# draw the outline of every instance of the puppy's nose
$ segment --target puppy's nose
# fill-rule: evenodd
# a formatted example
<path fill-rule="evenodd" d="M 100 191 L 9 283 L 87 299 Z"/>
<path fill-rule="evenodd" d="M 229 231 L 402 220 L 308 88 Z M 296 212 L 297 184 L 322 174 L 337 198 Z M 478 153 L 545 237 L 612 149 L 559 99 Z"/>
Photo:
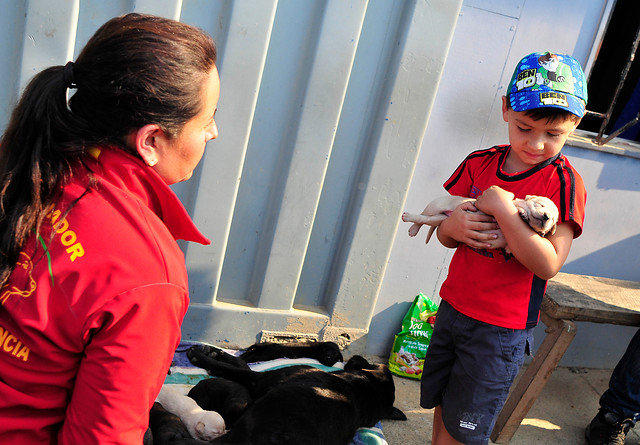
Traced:
<path fill-rule="evenodd" d="M 548 215 L 547 214 L 543 214 L 542 216 L 542 220 L 545 221 L 549 220 L 550 219 Z"/>

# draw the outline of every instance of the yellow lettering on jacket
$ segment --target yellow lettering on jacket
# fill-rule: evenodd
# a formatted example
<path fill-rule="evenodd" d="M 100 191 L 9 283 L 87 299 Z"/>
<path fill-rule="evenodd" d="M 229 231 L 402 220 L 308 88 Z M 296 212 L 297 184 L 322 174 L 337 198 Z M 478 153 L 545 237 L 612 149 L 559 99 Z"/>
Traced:
<path fill-rule="evenodd" d="M 29 352 L 30 352 L 29 348 L 22 344 L 13 334 L 9 333 L 7 329 L 0 327 L 0 346 L 1 350 L 14 356 L 26 362 L 28 360 Z"/>
<path fill-rule="evenodd" d="M 67 247 L 66 251 L 69 255 L 70 260 L 73 262 L 78 258 L 84 256 L 85 251 L 81 243 L 77 241 L 77 234 L 69 228 L 70 225 L 66 218 L 59 220 L 62 212 L 59 210 L 52 210 L 47 216 L 51 221 L 54 229 L 57 234 L 60 234 L 60 239 L 63 245 Z"/>

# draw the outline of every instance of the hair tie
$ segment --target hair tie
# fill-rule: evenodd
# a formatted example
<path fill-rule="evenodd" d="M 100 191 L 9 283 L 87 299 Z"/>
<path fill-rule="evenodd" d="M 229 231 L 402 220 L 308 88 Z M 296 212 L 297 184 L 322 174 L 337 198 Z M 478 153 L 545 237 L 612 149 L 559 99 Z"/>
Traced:
<path fill-rule="evenodd" d="M 77 88 L 77 85 L 75 81 L 74 74 L 74 63 L 70 61 L 64 66 L 63 73 L 63 78 L 64 84 L 66 88 Z"/>

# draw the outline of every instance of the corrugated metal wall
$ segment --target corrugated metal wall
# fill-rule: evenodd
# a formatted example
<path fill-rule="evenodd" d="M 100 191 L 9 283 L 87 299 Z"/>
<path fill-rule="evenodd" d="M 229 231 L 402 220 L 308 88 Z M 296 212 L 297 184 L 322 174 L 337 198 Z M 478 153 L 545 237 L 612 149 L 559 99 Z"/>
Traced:
<path fill-rule="evenodd" d="M 0 95 L 0 118 L 3 126 L 19 89 L 39 69 L 71 61 L 98 26 L 113 16 L 132 11 L 154 13 L 197 25 L 212 35 L 218 44 L 222 91 L 217 116 L 220 138 L 211 142 L 193 179 L 174 187 L 203 232 L 212 239 L 213 246 L 185 245 L 192 301 L 183 329 L 184 337 L 237 347 L 253 343 L 266 333 L 306 334 L 324 339 L 338 339 L 355 347 L 368 328 L 409 182 L 411 178 L 462 1 L 270 0 L 208 1 L 204 0 L 162 1 L 33 0 L 25 3 L 3 1 L 0 28 L 4 44 L 0 52 L 0 77 L 4 80 Z"/>

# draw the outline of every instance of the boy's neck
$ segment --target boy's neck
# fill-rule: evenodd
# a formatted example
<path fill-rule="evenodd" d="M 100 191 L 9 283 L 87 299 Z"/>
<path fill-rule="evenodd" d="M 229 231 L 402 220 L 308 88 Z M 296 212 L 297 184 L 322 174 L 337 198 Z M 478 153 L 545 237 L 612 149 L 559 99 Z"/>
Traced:
<path fill-rule="evenodd" d="M 513 150 L 510 148 L 504 163 L 501 169 L 506 173 L 513 174 L 522 172 L 527 170 L 533 166 L 525 166 L 518 164 L 517 157 L 513 154 Z"/>
<path fill-rule="evenodd" d="M 537 166 L 544 162 L 548 161 L 548 158 L 535 165 L 529 165 L 521 164 L 511 148 L 510 148 L 504 163 L 502 166 L 502 170 L 504 173 L 513 174 L 521 173 Z"/>

